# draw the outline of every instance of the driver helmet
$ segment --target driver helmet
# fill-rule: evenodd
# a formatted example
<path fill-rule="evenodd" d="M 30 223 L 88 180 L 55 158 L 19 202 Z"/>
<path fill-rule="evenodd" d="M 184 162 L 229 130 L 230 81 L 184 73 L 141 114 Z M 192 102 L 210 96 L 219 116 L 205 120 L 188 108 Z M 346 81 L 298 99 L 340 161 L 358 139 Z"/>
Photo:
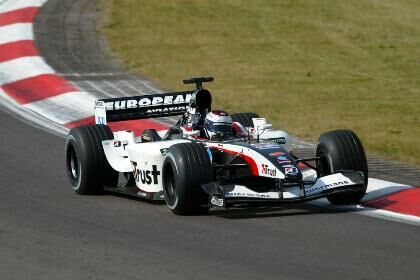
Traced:
<path fill-rule="evenodd" d="M 209 140 L 216 139 L 221 139 L 233 136 L 232 123 L 232 119 L 230 115 L 226 112 L 222 110 L 214 110 L 207 114 L 204 123 L 204 131 Z"/>

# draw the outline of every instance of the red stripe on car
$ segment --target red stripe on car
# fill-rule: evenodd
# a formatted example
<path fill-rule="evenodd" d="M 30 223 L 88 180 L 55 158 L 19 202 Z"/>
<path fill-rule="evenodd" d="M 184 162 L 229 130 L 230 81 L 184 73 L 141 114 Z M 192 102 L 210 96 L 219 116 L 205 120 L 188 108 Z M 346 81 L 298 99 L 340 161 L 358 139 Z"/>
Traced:
<path fill-rule="evenodd" d="M 257 176 L 259 176 L 259 173 L 257 165 L 255 161 L 250 157 L 246 155 L 242 154 L 240 154 L 240 157 L 246 162 L 249 164 L 251 171 L 252 175 Z M 237 152 L 228 150 L 224 148 L 216 147 L 214 148 L 216 148 L 223 151 L 233 155 L 236 155 L 240 153 Z"/>

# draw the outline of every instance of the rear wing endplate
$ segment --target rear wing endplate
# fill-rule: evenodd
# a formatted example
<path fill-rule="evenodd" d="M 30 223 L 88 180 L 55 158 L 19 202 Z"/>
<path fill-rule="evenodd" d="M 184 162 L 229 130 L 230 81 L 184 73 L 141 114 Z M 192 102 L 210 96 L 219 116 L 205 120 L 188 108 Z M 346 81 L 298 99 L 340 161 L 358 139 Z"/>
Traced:
<path fill-rule="evenodd" d="M 107 122 L 111 122 L 127 120 L 153 118 L 181 115 L 185 113 L 190 100 L 194 92 L 192 91 L 185 91 L 179 92 L 158 94 L 127 97 L 104 99 L 101 99 L 95 102 L 95 124 L 107 124 Z"/>

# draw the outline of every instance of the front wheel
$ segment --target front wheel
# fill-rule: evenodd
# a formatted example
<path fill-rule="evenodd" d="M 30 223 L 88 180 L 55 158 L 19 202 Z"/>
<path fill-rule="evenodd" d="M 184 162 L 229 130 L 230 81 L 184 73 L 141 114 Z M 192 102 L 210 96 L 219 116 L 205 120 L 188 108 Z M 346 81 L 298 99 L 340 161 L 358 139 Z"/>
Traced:
<path fill-rule="evenodd" d="M 332 174 L 340 170 L 346 170 L 361 171 L 363 174 L 365 182 L 361 190 L 357 192 L 332 194 L 326 197 L 333 204 L 339 205 L 350 204 L 357 204 L 366 192 L 368 181 L 368 166 L 365 152 L 360 140 L 356 134 L 349 130 L 337 130 L 325 133 L 320 136 L 316 151 L 316 155 L 322 159 L 317 162 L 317 169 L 320 170 L 321 176 Z"/>
<path fill-rule="evenodd" d="M 212 165 L 206 148 L 200 144 L 194 143 L 180 143 L 170 147 L 163 165 L 163 189 L 166 203 L 173 213 L 180 215 L 197 215 L 206 213 L 208 210 L 208 196 L 201 187 L 201 185 L 212 181 L 213 175 Z"/>

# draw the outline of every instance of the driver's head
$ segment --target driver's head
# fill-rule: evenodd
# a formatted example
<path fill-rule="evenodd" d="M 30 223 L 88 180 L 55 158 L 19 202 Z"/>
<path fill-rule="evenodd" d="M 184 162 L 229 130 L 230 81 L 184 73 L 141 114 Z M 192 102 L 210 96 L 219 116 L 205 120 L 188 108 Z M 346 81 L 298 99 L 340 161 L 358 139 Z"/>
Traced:
<path fill-rule="evenodd" d="M 204 123 L 204 129 L 206 136 L 210 139 L 222 139 L 230 137 L 233 135 L 232 126 L 232 119 L 230 115 L 226 112 L 222 110 L 214 110 L 207 114 Z"/>

